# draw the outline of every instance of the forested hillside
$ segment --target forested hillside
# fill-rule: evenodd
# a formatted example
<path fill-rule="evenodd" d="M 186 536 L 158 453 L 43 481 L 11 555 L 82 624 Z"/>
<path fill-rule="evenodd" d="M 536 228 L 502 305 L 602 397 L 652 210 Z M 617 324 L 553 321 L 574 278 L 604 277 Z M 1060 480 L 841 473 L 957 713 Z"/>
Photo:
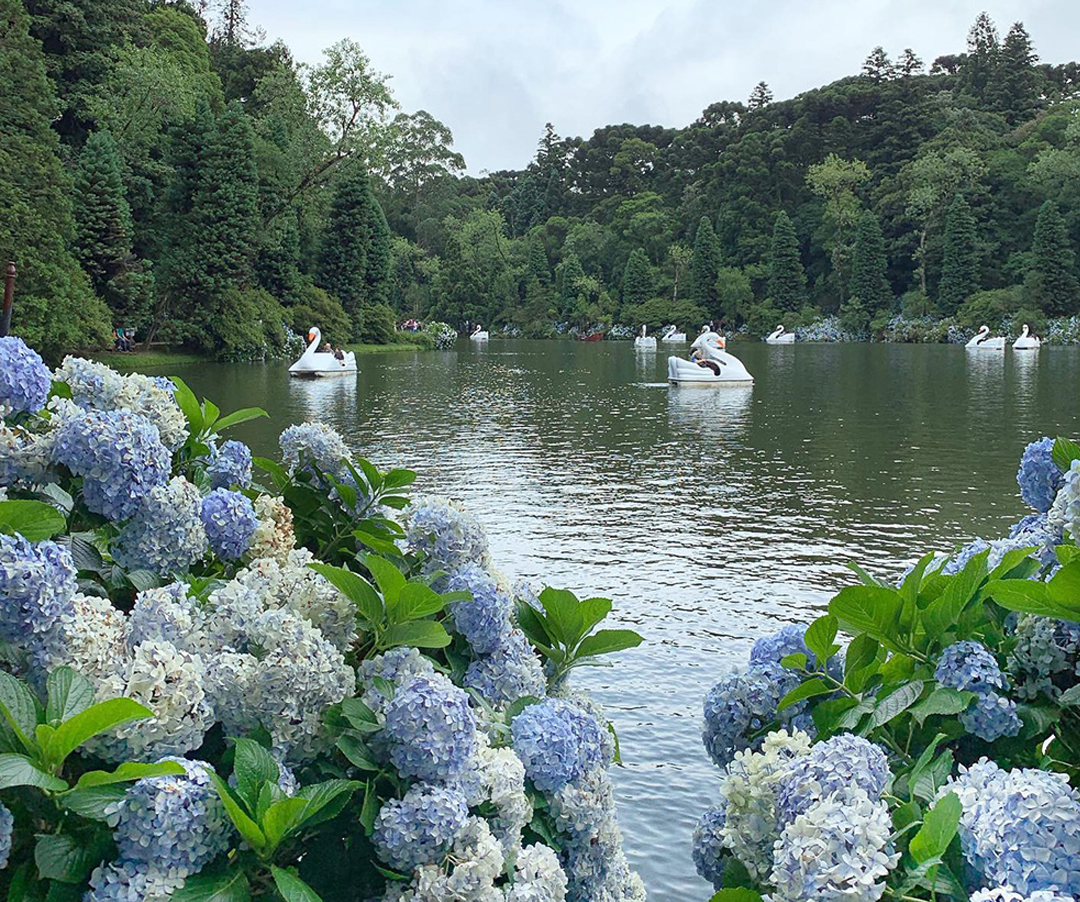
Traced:
<path fill-rule="evenodd" d="M 409 316 L 517 327 L 527 335 L 615 322 L 696 326 L 709 317 L 756 331 L 837 311 L 852 331 L 881 330 L 890 315 L 953 317 L 961 324 L 1023 316 L 1035 323 L 1080 312 L 1080 66 L 1045 64 L 1019 22 L 1002 38 L 985 14 L 975 21 L 964 52 L 925 64 L 909 49 L 894 60 L 877 47 L 858 74 L 784 101 L 760 83 L 747 102 L 719 101 L 684 129 L 617 124 L 585 138 L 561 138 L 549 124 L 534 159 L 521 170 L 468 177 L 448 127 L 426 112 L 404 113 L 362 49 L 347 39 L 328 49 L 318 66 L 300 67 L 283 44 L 267 46 L 239 0 L 217 4 L 136 0 L 0 0 L 0 108 L 6 128 L 0 151 L 0 254 L 19 265 L 16 330 L 52 354 L 106 342 L 112 325 L 134 328 L 139 336 L 240 360 L 280 348 L 286 330 L 318 322 L 333 341 L 389 341 L 396 320 Z"/>

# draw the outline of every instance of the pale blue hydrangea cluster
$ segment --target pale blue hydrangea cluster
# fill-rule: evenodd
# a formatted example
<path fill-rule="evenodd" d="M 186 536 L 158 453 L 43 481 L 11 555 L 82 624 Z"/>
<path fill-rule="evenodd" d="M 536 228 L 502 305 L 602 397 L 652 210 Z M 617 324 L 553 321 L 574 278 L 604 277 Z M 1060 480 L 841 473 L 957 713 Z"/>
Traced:
<path fill-rule="evenodd" d="M 83 898 L 83 902 L 166 902 L 183 884 L 183 880 L 171 877 L 152 865 L 140 862 L 120 861 L 96 868 L 90 878 L 90 890 Z"/>
<path fill-rule="evenodd" d="M 722 804 L 706 810 L 699 820 L 692 837 L 692 857 L 697 871 L 701 877 L 709 882 L 718 890 L 723 887 L 723 875 L 731 855 L 725 851 L 723 833 L 726 823 L 725 808 Z"/>
<path fill-rule="evenodd" d="M 133 648 L 148 640 L 155 639 L 167 641 L 173 644 L 176 648 L 190 652 L 199 652 L 202 648 L 201 638 L 205 627 L 205 613 L 197 599 L 188 594 L 188 587 L 182 583 L 173 583 L 166 586 L 145 590 L 139 593 L 128 617 L 126 635 L 129 646 Z"/>
<path fill-rule="evenodd" d="M 943 788 L 943 792 L 955 792 L 960 799 L 962 810 L 959 832 L 965 858 L 982 888 L 1007 887 L 1024 896 L 1051 890 L 1074 896 L 1080 894 L 1080 796 L 1069 785 L 1066 775 L 1035 769 L 1015 769 L 1007 772 L 985 758 L 969 768 L 965 768 Z"/>
<path fill-rule="evenodd" d="M 1049 524 L 1052 528 L 1065 529 L 1074 540 L 1080 539 L 1080 460 L 1074 460 L 1064 476 L 1064 482 L 1048 515 Z"/>
<path fill-rule="evenodd" d="M 581 711 L 577 706 L 560 699 L 551 698 L 527 707 L 514 720 L 512 725 L 513 747 L 525 766 L 526 774 L 539 791 L 548 792 L 556 790 L 568 783 L 580 780 L 589 770 L 602 765 L 603 755 L 600 728 L 595 719 Z"/>
<path fill-rule="evenodd" d="M 1045 512 L 1050 509 L 1064 480 L 1063 474 L 1054 461 L 1052 455 L 1055 440 L 1046 436 L 1027 445 L 1022 455 L 1017 476 L 1017 480 L 1023 500 L 1038 512 Z"/>
<path fill-rule="evenodd" d="M 808 753 L 793 760 L 779 783 L 777 795 L 777 811 L 781 823 L 792 823 L 797 816 L 806 812 L 819 800 L 846 787 L 858 787 L 874 800 L 880 800 L 891 782 L 888 758 L 881 748 L 862 737 L 845 732 L 815 745 Z"/>
<path fill-rule="evenodd" d="M 389 745 L 389 758 L 401 775 L 432 782 L 444 782 L 460 777 L 467 766 L 476 744 L 476 722 L 466 693 L 440 674 L 415 678 L 396 693 L 385 708 L 385 735 Z"/>
<path fill-rule="evenodd" d="M 33 655 L 39 655 L 52 641 L 52 635 L 62 620 L 74 618 L 73 599 L 77 588 L 75 567 L 68 549 L 51 541 L 32 543 L 21 536 L 0 535 L 0 610 L 0 639 L 24 648 Z"/>
<path fill-rule="evenodd" d="M 50 373 L 39 354 L 30 348 L 18 337 L 9 336 L 0 338 L 0 416 L 16 413 L 36 413 L 45 407 L 51 387 Z"/>
<path fill-rule="evenodd" d="M 1048 513 L 1027 515 L 1011 528 L 1006 543 L 1007 549 L 1031 547 L 1036 548 L 1035 555 L 1046 569 L 1056 570 L 1058 563 L 1055 548 L 1062 543 L 1063 536 L 1061 528 L 1052 526 Z"/>
<path fill-rule="evenodd" d="M 52 446 L 49 437 L 31 432 L 21 428 L 12 428 L 0 422 L 0 487 L 30 487 L 43 483 L 52 464 Z"/>
<path fill-rule="evenodd" d="M 176 476 L 165 485 L 155 487 L 141 500 L 132 517 L 124 524 L 111 548 L 115 560 L 126 569 L 148 569 L 163 576 L 186 571 L 206 554 L 208 545 L 206 532 L 201 519 L 202 499 L 198 489 L 181 476 Z"/>
<path fill-rule="evenodd" d="M 364 659 L 357 670 L 357 683 L 363 688 L 359 699 L 380 718 L 384 717 L 386 706 L 391 699 L 375 683 L 376 677 L 391 684 L 395 691 L 419 677 L 433 675 L 435 671 L 430 659 L 422 655 L 419 650 L 414 648 L 398 647 L 372 658 Z"/>
<path fill-rule="evenodd" d="M 485 570 L 475 563 L 470 563 L 453 572 L 446 583 L 446 591 L 466 591 L 472 595 L 470 600 L 452 602 L 449 606 L 455 628 L 465 639 L 476 654 L 482 655 L 494 653 L 506 640 L 512 629 L 511 617 L 512 601 L 508 595 L 500 590 L 494 578 Z"/>
<path fill-rule="evenodd" d="M 54 375 L 57 380 L 66 383 L 71 390 L 72 400 L 80 408 L 104 411 L 121 411 L 144 418 L 156 428 L 163 444 L 171 451 L 178 449 L 187 438 L 187 426 L 185 418 L 175 401 L 175 387 L 167 380 L 167 388 L 158 377 L 150 377 L 135 373 L 121 375 L 104 364 L 75 357 L 67 357 Z"/>
<path fill-rule="evenodd" d="M 521 698 L 529 696 L 540 698 L 545 694 L 547 683 L 540 660 L 532 646 L 520 630 L 514 630 L 493 653 L 476 657 L 467 667 L 463 682 L 465 686 L 474 689 L 484 697 L 488 703 L 497 708 L 506 707 Z"/>
<path fill-rule="evenodd" d="M 1017 736 L 1022 725 L 1014 701 L 998 692 L 1007 689 L 1008 683 L 996 660 L 986 647 L 976 641 L 961 641 L 946 648 L 940 657 L 935 672 L 935 679 L 944 686 L 963 691 L 975 692 L 977 698 L 960 716 L 961 722 L 968 731 L 988 742 L 1004 736 Z"/>
<path fill-rule="evenodd" d="M 224 442 L 221 448 L 214 451 L 211 461 L 206 471 L 213 489 L 237 488 L 248 488 L 252 480 L 252 455 L 250 449 L 242 442 L 231 440 Z"/>
<path fill-rule="evenodd" d="M 430 574 L 439 571 L 453 572 L 471 563 L 487 566 L 489 559 L 489 548 L 487 536 L 477 520 L 451 501 L 431 498 L 414 500 L 408 509 L 406 528 L 409 548 L 424 555 L 424 570 Z"/>
<path fill-rule="evenodd" d="M 372 841 L 380 857 L 391 867 L 406 871 L 438 862 L 441 856 L 446 853 L 465 825 L 469 811 L 466 799 L 459 786 L 442 786 L 420 783 L 412 787 L 402 799 L 393 799 L 384 803 L 375 821 Z"/>
<path fill-rule="evenodd" d="M 351 454 L 342 437 L 332 428 L 324 424 L 310 422 L 291 426 L 282 432 L 279 441 L 283 456 L 283 461 L 290 475 L 308 473 L 318 478 L 323 487 L 330 491 L 330 497 L 338 500 L 338 493 L 326 477 L 331 477 L 339 483 L 352 487 L 358 493 L 355 505 L 344 505 L 354 514 L 366 504 L 365 490 L 357 482 L 349 468 L 352 463 Z"/>
<path fill-rule="evenodd" d="M 1015 643 L 1008 657 L 1008 669 L 1018 695 L 1031 700 L 1041 694 L 1055 700 L 1064 689 L 1073 684 L 1080 671 L 1080 623 L 1065 621 L 1034 615 L 1025 615 L 1018 620 L 1014 635 Z"/>
<path fill-rule="evenodd" d="M 83 495 L 87 508 L 114 521 L 125 520 L 136 512 L 140 502 L 155 487 L 166 483 L 170 475 L 170 455 L 160 438 L 157 428 L 142 416 L 121 411 L 82 410 L 67 404 L 60 416 L 53 440 L 53 454 L 56 462 L 65 466 L 75 475 L 83 477 Z"/>
<path fill-rule="evenodd" d="M 12 845 L 13 835 L 14 820 L 13 816 L 8 808 L 0 801 L 0 870 L 4 870 L 7 866 Z"/>
<path fill-rule="evenodd" d="M 1028 895 L 1018 893 L 1010 887 L 996 887 L 992 889 L 979 890 L 969 896 L 969 902 L 1075 902 L 1074 896 L 1061 893 L 1055 888 L 1044 890 L 1038 890 Z"/>
<path fill-rule="evenodd" d="M 219 488 L 213 490 L 202 500 L 201 517 L 206 536 L 211 548 L 223 561 L 236 561 L 246 553 L 252 542 L 258 523 L 254 508 L 250 500 L 240 492 Z"/>
<path fill-rule="evenodd" d="M 744 671 L 727 673 L 709 692 L 704 699 L 704 726 L 702 738 L 710 757 L 720 767 L 726 766 L 738 750 L 749 748 L 754 745 L 753 735 L 761 731 L 778 717 L 777 711 L 780 700 L 801 682 L 799 674 L 773 663 L 752 665 Z M 810 732 L 813 728 L 805 709 L 805 704 L 790 706 L 779 717 L 781 723 Z"/>

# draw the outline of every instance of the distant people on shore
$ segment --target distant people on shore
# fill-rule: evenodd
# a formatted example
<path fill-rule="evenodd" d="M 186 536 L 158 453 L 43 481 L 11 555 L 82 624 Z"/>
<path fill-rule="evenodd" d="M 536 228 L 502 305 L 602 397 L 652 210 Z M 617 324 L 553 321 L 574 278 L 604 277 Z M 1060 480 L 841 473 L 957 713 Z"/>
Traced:
<path fill-rule="evenodd" d="M 118 351 L 127 352 L 132 350 L 134 334 L 133 330 L 126 330 L 121 327 L 114 327 L 113 332 L 114 348 Z"/>

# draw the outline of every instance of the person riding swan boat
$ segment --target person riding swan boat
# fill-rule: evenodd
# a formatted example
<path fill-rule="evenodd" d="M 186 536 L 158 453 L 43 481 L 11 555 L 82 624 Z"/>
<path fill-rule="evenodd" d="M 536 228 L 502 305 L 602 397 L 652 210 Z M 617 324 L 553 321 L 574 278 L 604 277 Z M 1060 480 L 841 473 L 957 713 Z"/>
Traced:
<path fill-rule="evenodd" d="M 481 325 L 477 324 L 474 330 L 470 335 L 470 339 L 474 341 L 487 341 L 489 338 L 489 334 L 487 330 L 482 329 Z"/>
<path fill-rule="evenodd" d="M 1029 326 L 1023 323 L 1022 331 L 1022 335 L 1016 339 L 1013 345 L 1014 350 L 1039 350 L 1041 346 L 1041 340 L 1036 336 L 1029 334 Z"/>
<path fill-rule="evenodd" d="M 793 344 L 796 338 L 795 333 L 786 331 L 782 324 L 777 326 L 775 330 L 770 335 L 766 337 L 765 342 L 769 344 Z"/>
<path fill-rule="evenodd" d="M 1004 337 L 991 337 L 989 328 L 983 325 L 976 334 L 965 346 L 967 349 L 982 350 L 1004 350 L 1006 342 Z"/>
<path fill-rule="evenodd" d="M 647 335 L 647 329 L 646 325 L 642 325 L 640 334 L 635 337 L 634 345 L 636 350 L 655 350 L 657 346 L 657 341 L 655 337 Z"/>
<path fill-rule="evenodd" d="M 298 377 L 310 376 L 315 377 L 348 374 L 357 372 L 354 352 L 330 351 L 320 351 L 321 331 L 316 327 L 312 327 L 307 336 L 309 343 L 304 353 L 289 369 L 290 375 Z"/>
<path fill-rule="evenodd" d="M 685 332 L 678 331 L 676 325 L 670 325 L 661 338 L 661 342 L 672 342 L 685 343 L 687 340 L 687 336 Z"/>
<path fill-rule="evenodd" d="M 709 330 L 699 335 L 691 345 L 692 352 L 691 359 L 687 360 L 673 356 L 668 358 L 668 378 L 671 383 L 679 385 L 748 385 L 753 383 L 753 378 L 739 359 L 724 350 L 724 339 L 716 332 Z"/>

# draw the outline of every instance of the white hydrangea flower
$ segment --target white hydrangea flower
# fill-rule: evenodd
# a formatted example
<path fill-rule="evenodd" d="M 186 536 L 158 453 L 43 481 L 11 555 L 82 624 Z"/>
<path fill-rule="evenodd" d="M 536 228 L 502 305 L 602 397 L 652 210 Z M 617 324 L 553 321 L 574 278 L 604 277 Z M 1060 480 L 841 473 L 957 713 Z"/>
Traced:
<path fill-rule="evenodd" d="M 476 748 L 462 779 L 471 808 L 490 803 L 495 809 L 495 814 L 489 818 L 489 826 L 502 847 L 506 859 L 512 859 L 520 849 L 523 829 L 532 818 L 533 807 L 525 788 L 525 767 L 512 748 L 492 748 L 485 733 L 479 729 L 476 736 Z"/>
<path fill-rule="evenodd" d="M 387 902 L 503 902 L 504 894 L 493 885 L 504 870 L 504 860 L 501 846 L 491 833 L 486 821 L 478 817 L 470 817 L 458 835 L 444 865 L 425 865 L 417 869 L 411 882 L 407 884 L 390 884 L 383 898 Z"/>
<path fill-rule="evenodd" d="M 809 752 L 812 741 L 808 734 L 797 730 L 778 730 L 767 735 L 759 752 L 748 750 L 737 752 L 728 767 L 719 792 L 725 804 L 726 821 L 721 833 L 725 845 L 746 867 L 752 877 L 760 881 L 766 880 L 773 867 L 773 845 L 779 837 L 776 809 L 778 784 L 786 775 L 791 761 Z"/>
<path fill-rule="evenodd" d="M 514 884 L 506 890 L 506 902 L 564 902 L 569 882 L 554 850 L 545 845 L 534 844 L 524 848 L 518 856 L 515 865 Z"/>
<path fill-rule="evenodd" d="M 295 537 L 291 510 L 280 497 L 271 495 L 261 495 L 255 500 L 254 507 L 258 523 L 249 551 L 253 559 L 270 558 L 283 563 L 295 546 Z"/>
<path fill-rule="evenodd" d="M 64 617 L 58 626 L 54 641 L 47 643 L 43 668 L 48 671 L 63 666 L 69 666 L 84 676 L 98 689 L 110 677 L 118 673 L 127 665 L 128 657 L 126 615 L 111 604 L 110 599 L 76 594 L 73 599 L 73 618 Z M 99 690 L 98 699 L 103 701 L 105 697 Z"/>

